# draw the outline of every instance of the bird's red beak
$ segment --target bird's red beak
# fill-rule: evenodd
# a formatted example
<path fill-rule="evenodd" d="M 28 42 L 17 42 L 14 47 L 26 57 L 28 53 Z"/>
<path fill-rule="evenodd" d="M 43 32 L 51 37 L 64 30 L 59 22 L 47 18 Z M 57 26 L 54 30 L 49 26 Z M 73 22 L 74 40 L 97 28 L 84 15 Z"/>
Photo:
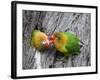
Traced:
<path fill-rule="evenodd" d="M 52 35 L 48 38 L 48 41 L 47 39 L 45 44 L 46 48 L 48 48 L 53 44 L 54 44 L 55 37 L 56 36 Z"/>
<path fill-rule="evenodd" d="M 46 40 L 46 45 L 45 43 L 46 48 L 49 48 L 50 44 L 50 41 L 48 40 Z"/>
<path fill-rule="evenodd" d="M 54 44 L 55 37 L 56 36 L 52 35 L 50 37 L 50 44 Z"/>
<path fill-rule="evenodd" d="M 54 34 L 53 36 L 52 34 L 50 37 L 50 40 L 54 40 L 55 38 Z"/>

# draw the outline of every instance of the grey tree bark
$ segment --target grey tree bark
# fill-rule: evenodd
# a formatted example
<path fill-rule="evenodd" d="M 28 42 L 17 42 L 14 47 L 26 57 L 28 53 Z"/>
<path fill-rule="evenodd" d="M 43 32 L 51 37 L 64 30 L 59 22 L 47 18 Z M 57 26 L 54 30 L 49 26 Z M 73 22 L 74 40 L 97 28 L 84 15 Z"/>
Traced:
<path fill-rule="evenodd" d="M 88 66 L 92 65 L 91 64 L 91 54 L 90 50 L 91 42 L 90 40 L 91 36 L 91 14 L 87 13 L 83 13 L 65 12 L 57 12 L 47 11 L 49 12 L 43 11 L 37 11 L 23 10 L 23 59 L 22 57 L 23 65 L 22 69 L 37 69 L 39 65 L 41 69 L 42 68 L 56 68 L 71 67 Z M 85 44 L 81 49 L 81 53 L 78 55 L 74 55 L 67 58 L 62 59 L 63 56 L 62 56 L 60 52 L 56 51 L 56 49 L 52 47 L 44 52 L 39 54 L 40 60 L 40 64 L 38 65 L 37 63 L 36 54 L 38 54 L 37 50 L 33 47 L 30 46 L 31 35 L 32 31 L 35 27 L 36 28 L 43 31 L 47 34 L 51 34 L 55 32 L 64 31 L 68 31 L 72 32 L 78 36 L 79 36 L 80 40 Z"/>

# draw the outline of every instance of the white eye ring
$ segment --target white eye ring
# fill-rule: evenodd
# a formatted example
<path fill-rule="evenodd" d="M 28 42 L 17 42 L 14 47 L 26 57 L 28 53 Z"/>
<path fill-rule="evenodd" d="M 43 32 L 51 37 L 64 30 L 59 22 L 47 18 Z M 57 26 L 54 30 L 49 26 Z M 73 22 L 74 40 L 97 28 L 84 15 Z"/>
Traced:
<path fill-rule="evenodd" d="M 42 41 L 42 44 L 46 44 L 46 41 Z"/>

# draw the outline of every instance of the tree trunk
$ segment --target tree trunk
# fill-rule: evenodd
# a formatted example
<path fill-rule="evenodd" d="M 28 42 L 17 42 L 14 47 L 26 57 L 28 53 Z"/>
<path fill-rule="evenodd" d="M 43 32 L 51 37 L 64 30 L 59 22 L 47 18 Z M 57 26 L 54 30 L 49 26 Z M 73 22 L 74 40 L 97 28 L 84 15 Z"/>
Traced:
<path fill-rule="evenodd" d="M 23 69 L 29 69 L 46 68 L 56 68 L 71 67 L 88 66 L 92 65 L 91 64 L 90 58 L 91 52 L 90 53 L 91 40 L 90 42 L 91 37 L 90 33 L 91 31 L 91 27 L 90 23 L 91 19 L 91 15 L 88 13 L 81 13 L 63 12 L 55 12 L 47 11 L 49 12 L 43 11 L 37 11 L 23 10 L 23 59 Z M 59 32 L 61 31 L 65 32 L 67 31 L 72 32 L 77 35 L 84 44 L 82 48 L 81 49 L 81 53 L 78 55 L 73 55 L 67 58 L 63 58 L 63 57 L 60 52 L 56 51 L 56 49 L 52 47 L 44 52 L 38 54 L 38 52 L 35 48 L 30 46 L 31 35 L 32 31 L 35 28 L 45 32 L 47 34 L 51 34 L 55 32 Z"/>

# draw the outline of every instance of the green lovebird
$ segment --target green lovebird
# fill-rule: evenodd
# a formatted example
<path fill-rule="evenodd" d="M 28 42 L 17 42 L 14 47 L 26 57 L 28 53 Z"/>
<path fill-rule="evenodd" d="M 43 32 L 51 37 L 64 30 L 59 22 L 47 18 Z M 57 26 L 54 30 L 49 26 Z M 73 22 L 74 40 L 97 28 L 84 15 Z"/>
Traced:
<path fill-rule="evenodd" d="M 53 35 L 51 35 L 50 39 L 50 43 L 54 44 L 55 48 L 60 52 L 64 54 L 64 56 L 66 56 L 74 54 L 79 54 L 80 52 L 80 46 L 79 42 L 80 42 L 79 38 L 72 33 L 70 32 L 58 32 L 54 33 Z"/>
<path fill-rule="evenodd" d="M 45 48 L 49 48 L 49 45 L 48 36 L 44 33 L 38 30 L 34 30 L 32 31 L 31 40 L 31 47 L 33 45 L 36 49 L 40 50 L 44 50 Z"/>

